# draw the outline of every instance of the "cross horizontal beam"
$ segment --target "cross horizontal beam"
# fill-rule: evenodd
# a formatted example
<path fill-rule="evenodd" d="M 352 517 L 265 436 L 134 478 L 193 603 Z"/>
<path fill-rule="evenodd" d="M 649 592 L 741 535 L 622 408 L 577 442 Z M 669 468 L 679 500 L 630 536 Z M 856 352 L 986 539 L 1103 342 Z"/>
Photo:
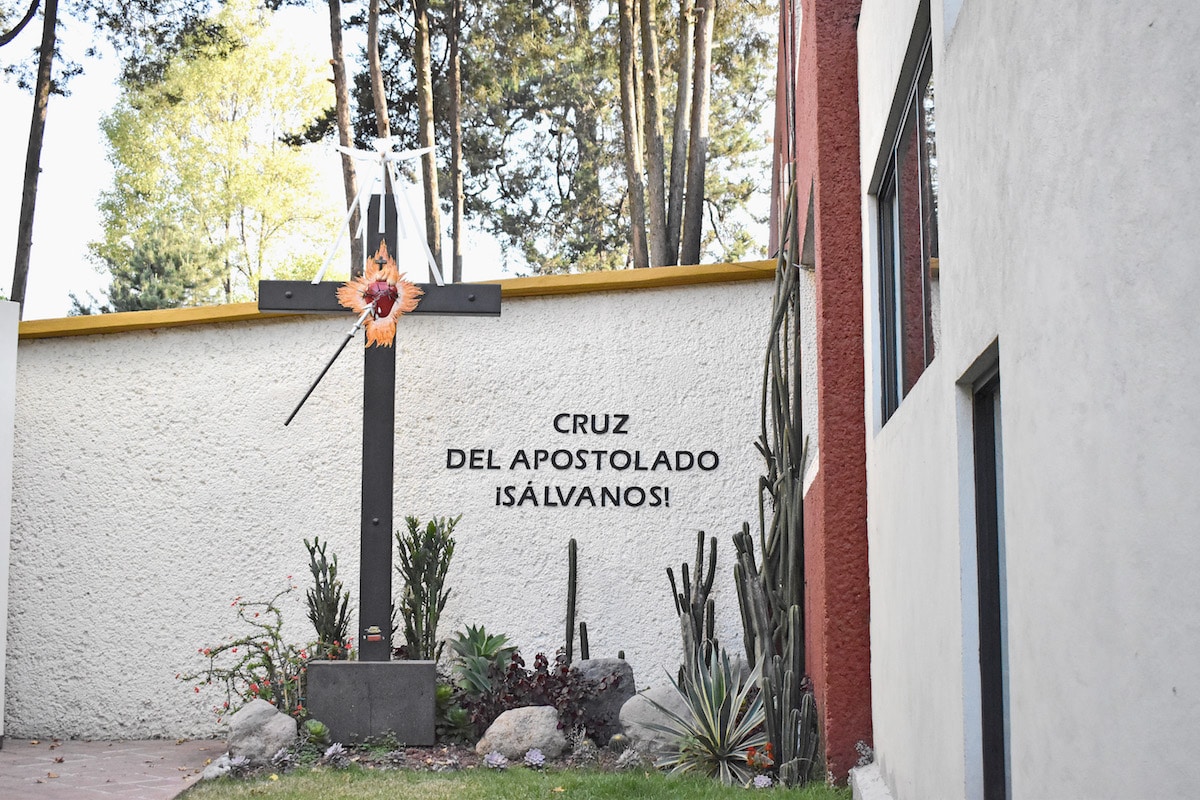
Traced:
<path fill-rule="evenodd" d="M 322 313 L 349 313 L 337 300 L 336 291 L 343 283 L 327 281 L 316 284 L 306 281 L 263 280 L 259 284 L 259 310 L 267 312 Z M 494 284 L 452 284 L 441 286 L 434 284 L 416 284 L 424 293 L 413 314 L 494 316 L 501 314 L 501 287 Z"/>

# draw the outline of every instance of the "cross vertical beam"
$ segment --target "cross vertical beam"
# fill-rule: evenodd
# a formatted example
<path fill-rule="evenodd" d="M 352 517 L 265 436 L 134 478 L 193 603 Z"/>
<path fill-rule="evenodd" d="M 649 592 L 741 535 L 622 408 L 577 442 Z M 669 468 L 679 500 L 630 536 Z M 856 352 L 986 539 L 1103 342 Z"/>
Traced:
<path fill-rule="evenodd" d="M 360 525 L 360 565 L 358 649 L 361 661 L 389 661 L 391 652 L 392 564 L 396 348 L 375 346 L 364 348 L 362 495 Z M 347 314 L 336 297 L 340 283 L 266 280 L 259 283 L 259 311 L 266 312 L 312 314 L 334 313 Z M 501 312 L 501 288 L 494 284 L 456 284 L 444 285 L 418 284 L 424 293 L 413 315 L 499 316 Z M 395 197 L 389 192 L 382 201 L 379 195 L 372 197 L 368 208 L 367 243 L 370 254 L 376 253 L 381 240 L 386 242 L 393 257 L 399 257 Z M 379 231 L 380 202 L 386 203 L 385 231 Z"/>
<path fill-rule="evenodd" d="M 389 661 L 391 656 L 392 564 L 396 347 L 364 347 L 362 486 L 360 536 L 360 565 L 358 655 L 360 661 Z M 386 242 L 389 254 L 397 255 L 397 220 L 394 195 L 389 191 L 384 196 L 372 195 L 368 210 L 366 257 L 371 258 L 378 250 L 381 241 Z M 379 223 L 381 199 L 386 203 L 385 230 L 381 233 Z"/>

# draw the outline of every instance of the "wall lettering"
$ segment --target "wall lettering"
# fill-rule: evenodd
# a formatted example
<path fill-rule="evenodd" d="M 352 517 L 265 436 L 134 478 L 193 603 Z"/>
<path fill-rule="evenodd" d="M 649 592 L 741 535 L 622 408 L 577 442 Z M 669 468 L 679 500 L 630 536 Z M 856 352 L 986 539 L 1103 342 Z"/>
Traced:
<path fill-rule="evenodd" d="M 476 471 L 577 473 L 580 477 L 597 478 L 596 484 L 556 486 L 535 483 L 534 479 L 495 487 L 495 505 L 502 507 L 651 507 L 670 507 L 670 487 L 662 484 L 646 486 L 629 484 L 629 480 L 643 473 L 655 479 L 665 478 L 668 473 L 712 472 L 720 466 L 720 457 L 714 450 L 609 448 L 585 446 L 574 448 L 520 448 L 508 454 L 492 448 L 446 448 L 446 469 Z M 561 413 L 552 417 L 551 426 L 556 433 L 578 436 L 628 435 L 630 415 L 613 413 L 595 414 Z M 611 476 L 613 482 L 603 482 Z"/>

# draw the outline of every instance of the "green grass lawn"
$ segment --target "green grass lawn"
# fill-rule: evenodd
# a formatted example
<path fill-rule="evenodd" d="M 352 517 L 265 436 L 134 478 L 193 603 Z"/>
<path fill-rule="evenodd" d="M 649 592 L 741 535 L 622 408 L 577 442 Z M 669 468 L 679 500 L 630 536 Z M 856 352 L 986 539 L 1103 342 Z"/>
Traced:
<path fill-rule="evenodd" d="M 726 787 L 704 777 L 666 775 L 656 772 L 639 771 L 612 773 L 584 770 L 549 770 L 541 772 L 520 768 L 498 771 L 479 769 L 440 773 L 351 768 L 346 770 L 299 770 L 272 780 L 267 777 L 241 780 L 228 778 L 199 784 L 183 794 L 181 800 L 223 800 L 237 798 L 273 798 L 277 800 L 351 800 L 512 800 L 539 798 L 572 800 L 629 800 L 645 798 L 652 800 L 718 800 L 722 798 L 745 798 L 750 789 Z M 802 790 L 761 790 L 764 796 L 799 800 L 850 800 L 849 789 L 833 789 L 814 784 Z"/>

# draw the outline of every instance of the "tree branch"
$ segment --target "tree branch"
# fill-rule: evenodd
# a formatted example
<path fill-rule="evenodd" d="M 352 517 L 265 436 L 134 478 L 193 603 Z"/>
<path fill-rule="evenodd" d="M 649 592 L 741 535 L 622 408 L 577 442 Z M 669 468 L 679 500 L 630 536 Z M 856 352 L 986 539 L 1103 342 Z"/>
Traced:
<path fill-rule="evenodd" d="M 37 9 L 40 4 L 40 0 L 31 0 L 30 5 L 23 18 L 18 22 L 14 28 L 0 36 L 0 46 L 3 46 L 11 42 L 32 20 L 36 14 Z"/>

